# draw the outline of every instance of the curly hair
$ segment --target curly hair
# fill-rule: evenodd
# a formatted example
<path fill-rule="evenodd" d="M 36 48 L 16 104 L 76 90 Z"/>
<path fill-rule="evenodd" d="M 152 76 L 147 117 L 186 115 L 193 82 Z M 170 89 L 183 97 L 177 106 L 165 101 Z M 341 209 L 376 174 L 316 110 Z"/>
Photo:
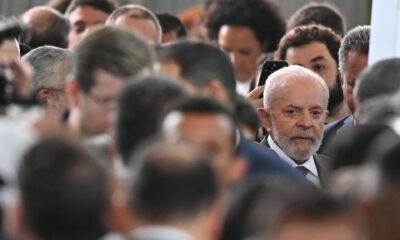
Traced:
<path fill-rule="evenodd" d="M 277 5 L 268 0 L 220 0 L 211 6 L 206 16 L 206 25 L 208 29 L 210 39 L 217 40 L 220 28 L 224 25 L 228 25 L 249 27 L 254 33 L 261 44 L 269 41 L 268 47 L 267 51 L 276 51 L 280 38 L 285 34 L 286 28 L 286 23 L 284 18 Z"/>
<path fill-rule="evenodd" d="M 286 34 L 280 41 L 278 49 L 275 53 L 275 58 L 281 60 L 285 60 L 286 56 L 287 50 L 292 47 L 296 47 L 308 44 L 314 41 L 316 41 L 324 43 L 328 49 L 330 54 L 338 65 L 338 52 L 340 47 L 341 41 L 341 37 L 329 28 L 325 27 L 321 25 L 310 25 L 306 26 L 300 26 L 293 29 Z"/>

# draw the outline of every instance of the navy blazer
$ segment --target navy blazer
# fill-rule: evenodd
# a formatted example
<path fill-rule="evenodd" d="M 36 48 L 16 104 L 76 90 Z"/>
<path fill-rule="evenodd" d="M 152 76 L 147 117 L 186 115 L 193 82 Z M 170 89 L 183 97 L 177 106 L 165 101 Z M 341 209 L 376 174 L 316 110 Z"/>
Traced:
<path fill-rule="evenodd" d="M 238 154 L 245 157 L 248 164 L 248 169 L 246 175 L 247 177 L 256 175 L 261 174 L 278 174 L 287 176 L 293 179 L 301 179 L 303 176 L 294 169 L 288 164 L 279 158 L 279 157 L 275 152 L 245 138 L 241 134 L 239 144 L 237 148 Z"/>

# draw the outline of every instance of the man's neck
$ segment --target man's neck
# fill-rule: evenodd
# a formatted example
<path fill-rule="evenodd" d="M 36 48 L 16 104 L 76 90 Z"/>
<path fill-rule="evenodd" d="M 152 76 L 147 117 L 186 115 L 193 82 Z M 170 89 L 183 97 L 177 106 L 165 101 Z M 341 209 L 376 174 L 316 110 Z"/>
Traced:
<path fill-rule="evenodd" d="M 329 114 L 329 116 L 327 117 L 325 122 L 328 123 L 330 123 L 339 120 L 348 115 L 351 113 L 349 109 L 346 104 L 345 105 L 343 101 L 342 103 L 337 106 L 333 109 L 331 111 Z"/>
<path fill-rule="evenodd" d="M 171 229 L 175 229 L 182 232 L 182 234 L 185 233 L 190 236 L 194 239 L 201 240 L 212 240 L 211 236 L 208 233 L 204 219 L 199 218 L 195 218 L 188 221 L 135 221 L 133 231 L 134 235 L 139 232 L 147 228 Z"/>

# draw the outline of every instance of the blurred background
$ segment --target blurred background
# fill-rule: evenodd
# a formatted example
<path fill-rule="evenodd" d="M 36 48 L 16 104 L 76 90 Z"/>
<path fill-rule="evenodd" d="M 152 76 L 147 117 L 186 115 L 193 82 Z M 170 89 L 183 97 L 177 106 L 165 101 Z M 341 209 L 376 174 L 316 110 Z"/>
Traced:
<path fill-rule="evenodd" d="M 287 18 L 296 10 L 307 3 L 312 2 L 327 2 L 333 4 L 339 8 L 345 16 L 348 24 L 348 29 L 361 24 L 369 24 L 370 8 L 372 0 L 325 0 L 320 1 L 316 0 L 273 0 L 280 5 L 284 13 Z M 167 13 L 176 14 L 190 7 L 204 4 L 205 0 L 116 0 L 121 4 L 135 3 L 143 5 L 151 9 L 156 13 Z M 19 15 L 26 10 L 34 6 L 46 4 L 48 0 L 0 0 L 0 13 L 6 17 Z"/>

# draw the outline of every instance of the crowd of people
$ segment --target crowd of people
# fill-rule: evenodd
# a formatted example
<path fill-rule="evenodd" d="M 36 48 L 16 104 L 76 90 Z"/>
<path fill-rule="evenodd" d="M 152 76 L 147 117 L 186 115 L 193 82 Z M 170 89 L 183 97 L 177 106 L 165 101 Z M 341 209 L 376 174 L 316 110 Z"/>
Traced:
<path fill-rule="evenodd" d="M 112 0 L 50 0 L 47 5 L 33 7 L 16 18 L 0 18 L 0 184 L 0 240 L 106 240 L 110 239 L 157 240 L 330 240 L 391 240 L 400 239 L 400 146 L 400 58 L 387 59 L 368 65 L 370 26 L 358 26 L 348 30 L 344 16 L 335 6 L 325 3 L 310 3 L 297 10 L 288 20 L 284 18 L 278 5 L 271 0 L 208 0 L 204 5 L 187 10 L 178 16 L 154 12 L 136 3 L 119 6 Z M 265 65 L 283 62 L 288 65 L 264 75 Z"/>

